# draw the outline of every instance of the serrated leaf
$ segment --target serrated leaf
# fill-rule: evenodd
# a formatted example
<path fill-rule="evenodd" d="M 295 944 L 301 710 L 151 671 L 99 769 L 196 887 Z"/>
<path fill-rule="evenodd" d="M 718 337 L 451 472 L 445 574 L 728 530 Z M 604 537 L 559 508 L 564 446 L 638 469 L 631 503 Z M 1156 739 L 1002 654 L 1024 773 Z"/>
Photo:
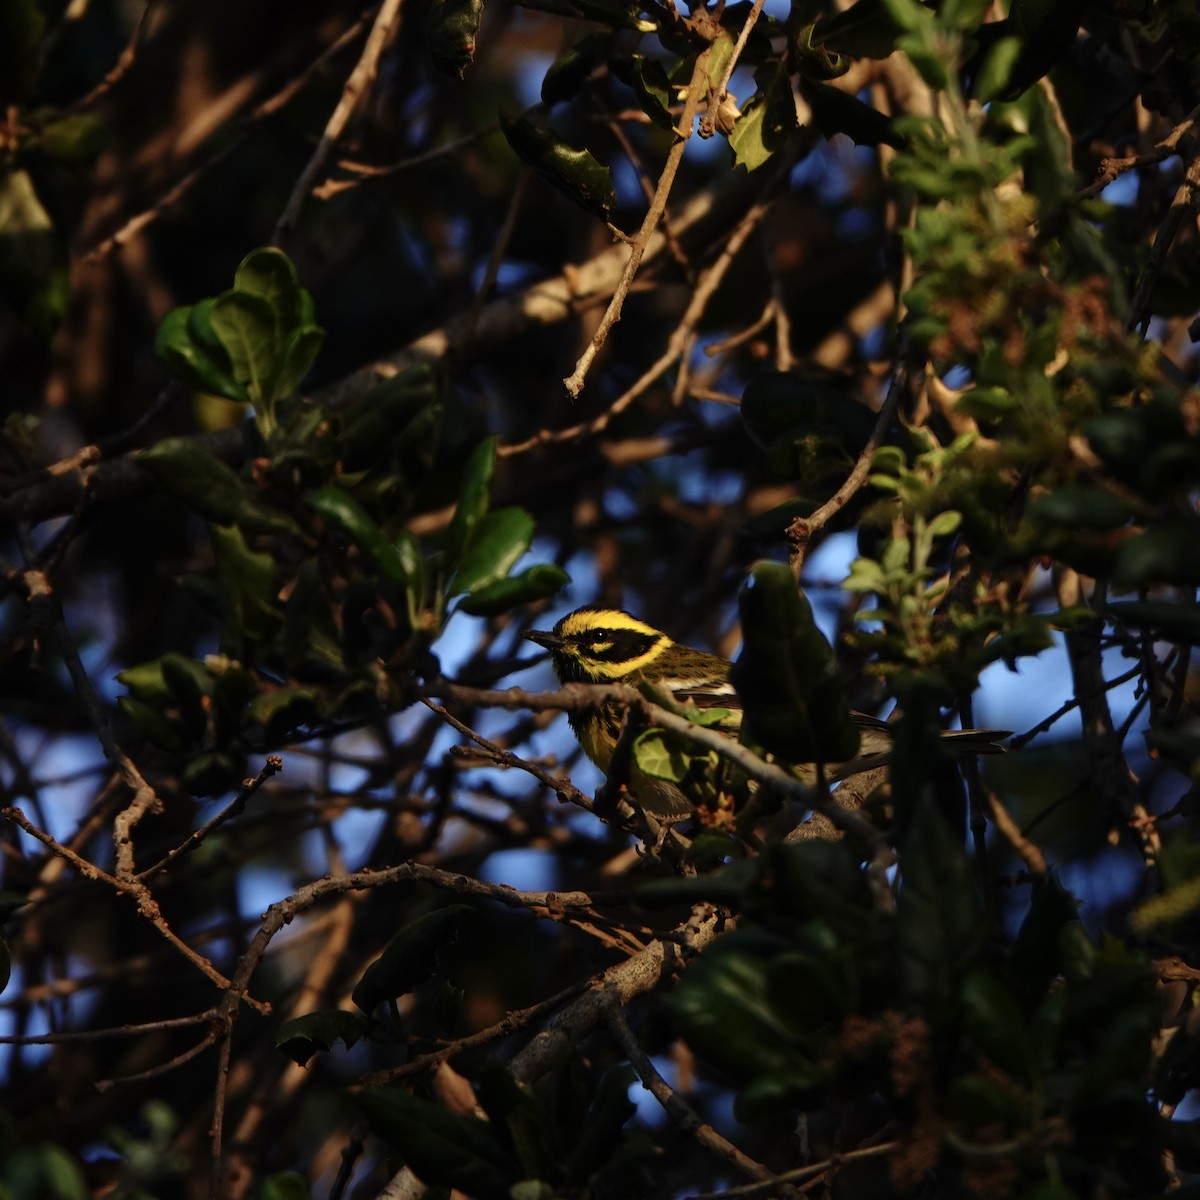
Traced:
<path fill-rule="evenodd" d="M 631 75 L 630 82 L 642 110 L 655 125 L 668 130 L 674 128 L 674 119 L 669 111 L 671 99 L 669 80 L 660 61 L 635 53 L 631 58 Z"/>
<path fill-rule="evenodd" d="M 885 59 L 891 55 L 905 27 L 893 19 L 882 0 L 858 0 L 848 8 L 819 21 L 814 32 L 814 41 L 842 54 L 854 57 Z"/>
<path fill-rule="evenodd" d="M 526 118 L 501 115 L 500 121 L 502 130 L 512 149 L 542 179 L 586 211 L 605 220 L 616 201 L 610 170 L 598 162 L 588 150 L 574 148 L 550 130 L 539 128 Z"/>
<path fill-rule="evenodd" d="M 605 35 L 591 34 L 581 40 L 556 59 L 547 70 L 541 85 L 541 101 L 548 106 L 573 98 L 589 75 L 605 58 L 609 40 Z"/>
<path fill-rule="evenodd" d="M 743 706 L 742 734 L 789 763 L 838 762 L 853 758 L 859 747 L 859 733 L 852 719 L 833 651 L 816 625 L 809 604 L 800 593 L 788 567 L 775 563 L 759 563 L 753 568 L 738 600 L 745 641 L 742 651 L 730 674 Z"/>
<path fill-rule="evenodd" d="M 464 78 L 466 69 L 474 60 L 477 37 L 483 14 L 483 0 L 434 0 L 429 13 L 429 37 L 431 58 L 434 66 L 439 72 L 460 79 Z"/>
<path fill-rule="evenodd" d="M 511 568 L 530 547 L 535 529 L 534 519 L 526 510 L 516 507 L 507 507 L 483 514 L 447 588 L 449 595 L 467 594 L 471 595 L 504 579 Z"/>
<path fill-rule="evenodd" d="M 681 748 L 678 739 L 659 729 L 649 729 L 640 734 L 633 743 L 632 752 L 633 761 L 641 772 L 645 775 L 679 784 L 686 778 L 693 758 Z"/>
<path fill-rule="evenodd" d="M 799 73 L 802 85 L 809 82 L 828 80 L 844 75 L 849 70 L 849 63 L 840 55 L 827 46 L 814 40 L 814 23 L 798 26 L 789 42 L 789 48 L 793 69 Z"/>
<path fill-rule="evenodd" d="M 534 564 L 516 575 L 509 576 L 477 589 L 460 601 L 458 607 L 462 611 L 474 616 L 495 616 L 519 606 L 550 597 L 570 582 L 570 576 L 556 564 Z"/>
<path fill-rule="evenodd" d="M 737 164 L 752 172 L 765 164 L 784 144 L 797 125 L 796 109 L 787 72 L 781 62 L 770 62 L 754 74 L 758 89 L 744 107 L 728 139 Z"/>
<path fill-rule="evenodd" d="M 616 28 L 630 28 L 646 33 L 656 32 L 656 25 L 639 17 L 640 7 L 635 3 L 622 2 L 622 0 L 566 0 L 569 6 L 585 18 Z"/>
<path fill-rule="evenodd" d="M 904 149 L 905 142 L 888 117 L 855 96 L 822 82 L 804 82 L 802 91 L 812 110 L 814 122 L 824 137 L 829 138 L 838 133 L 844 134 L 859 146 L 887 145 L 897 149 Z"/>
<path fill-rule="evenodd" d="M 380 1003 L 405 994 L 435 973 L 438 950 L 455 938 L 461 926 L 474 910 L 464 905 L 451 905 L 425 914 L 410 922 L 393 937 L 380 956 L 367 968 L 352 994 L 352 1001 L 367 1015 Z"/>
<path fill-rule="evenodd" d="M 359 1014 L 344 1010 L 330 1010 L 310 1013 L 284 1022 L 276 1034 L 275 1047 L 301 1067 L 317 1052 L 329 1052 L 339 1040 L 349 1049 L 368 1033 L 367 1023 Z"/>

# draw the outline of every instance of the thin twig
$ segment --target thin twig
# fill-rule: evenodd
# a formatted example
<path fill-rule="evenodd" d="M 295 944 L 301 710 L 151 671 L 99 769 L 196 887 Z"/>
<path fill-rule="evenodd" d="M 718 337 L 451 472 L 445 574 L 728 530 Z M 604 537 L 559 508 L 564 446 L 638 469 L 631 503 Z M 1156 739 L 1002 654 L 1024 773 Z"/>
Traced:
<path fill-rule="evenodd" d="M 764 1180 L 772 1177 L 772 1171 L 747 1155 L 704 1120 L 663 1078 L 637 1040 L 621 1006 L 611 994 L 604 993 L 605 1016 L 610 1029 L 644 1087 L 659 1103 L 671 1121 L 698 1144 L 718 1156 L 744 1175 L 754 1180 Z"/>
<path fill-rule="evenodd" d="M 119 56 L 113 67 L 98 84 L 82 97 L 72 103 L 66 111 L 74 113 L 88 108 L 109 91 L 125 76 L 134 64 L 154 0 L 146 0 L 129 41 Z"/>
<path fill-rule="evenodd" d="M 781 167 L 768 182 L 758 201 L 747 210 L 729 238 L 720 256 L 701 276 L 692 293 L 690 301 L 663 354 L 620 396 L 603 412 L 592 420 L 554 431 L 544 430 L 523 442 L 502 445 L 497 452 L 502 456 L 519 455 L 539 446 L 556 445 L 593 436 L 604 431 L 614 419 L 628 408 L 670 369 L 685 351 L 689 339 L 705 312 L 708 304 L 748 238 L 766 214 L 775 190 L 786 173 Z"/>
<path fill-rule="evenodd" d="M 563 381 L 571 396 L 579 396 L 591 365 L 613 326 L 619 320 L 622 308 L 640 264 L 647 245 L 662 215 L 690 136 L 702 90 L 707 87 L 707 67 L 711 46 L 706 46 L 698 55 L 689 84 L 682 117 L 676 129 L 676 138 L 669 152 L 654 196 L 641 227 L 631 244 L 629 257 L 609 305 L 589 343 L 580 357 L 572 374 Z"/>
<path fill-rule="evenodd" d="M 874 453 L 882 443 L 890 427 L 901 398 L 908 388 L 909 366 L 902 356 L 896 367 L 892 382 L 871 434 L 846 480 L 828 500 L 806 518 L 797 518 L 786 532 L 790 548 L 789 559 L 794 573 L 799 579 L 812 536 L 826 525 L 853 497 L 865 484 L 871 471 Z"/>
<path fill-rule="evenodd" d="M 242 122 L 241 127 L 230 140 L 182 178 L 148 208 L 127 219 L 118 230 L 83 253 L 85 262 L 95 262 L 122 246 L 149 226 L 186 195 L 197 182 L 240 147 L 255 125 L 286 106 L 311 79 L 322 70 L 329 61 L 359 37 L 367 22 L 365 15 L 355 22 L 324 50 L 298 75 L 277 92 L 257 106 Z"/>
<path fill-rule="evenodd" d="M 350 119 L 374 82 L 383 52 L 396 36 L 400 20 L 402 0 L 383 0 L 360 59 L 345 83 L 342 94 L 309 161 L 299 176 L 271 237 L 271 245 L 278 245 L 294 227 L 302 207 L 317 177 L 334 147 L 340 139 Z"/>
<path fill-rule="evenodd" d="M 734 71 L 747 43 L 752 30 L 763 8 L 764 0 L 756 0 L 740 31 L 729 60 L 724 70 L 719 84 L 710 94 L 706 112 L 700 123 L 699 134 L 702 138 L 709 138 L 713 136 L 718 115 L 721 107 L 728 95 L 728 86 Z"/>
<path fill-rule="evenodd" d="M 1160 141 L 1149 152 L 1121 157 L 1107 157 L 1102 159 L 1096 180 L 1078 193 L 1079 198 L 1086 199 L 1095 197 L 1119 177 L 1130 170 L 1145 166 L 1155 165 L 1178 153 L 1180 141 L 1193 131 L 1200 119 L 1200 105 L 1198 105 Z"/>
<path fill-rule="evenodd" d="M 257 777 L 245 780 L 236 798 L 200 828 L 189 835 L 185 841 L 170 851 L 158 862 L 139 873 L 136 877 L 140 882 L 145 882 L 167 869 L 178 859 L 196 848 L 213 832 L 233 816 L 240 815 L 249 799 L 257 792 L 268 779 L 283 769 L 283 760 L 279 755 L 273 754 L 267 757 L 265 764 Z"/>
<path fill-rule="evenodd" d="M 103 883 L 115 890 L 129 896 L 134 900 L 139 913 L 152 923 L 161 935 L 218 987 L 227 988 L 231 983 L 207 959 L 200 955 L 178 937 L 169 927 L 149 889 L 135 879 L 118 877 L 107 872 L 58 842 L 49 834 L 32 823 L 20 809 L 11 806 L 0 809 L 0 819 L 11 821 L 48 848 L 51 852 L 69 862 L 84 878 Z M 270 1012 L 270 1006 L 248 997 L 246 1001 L 263 1012 Z"/>

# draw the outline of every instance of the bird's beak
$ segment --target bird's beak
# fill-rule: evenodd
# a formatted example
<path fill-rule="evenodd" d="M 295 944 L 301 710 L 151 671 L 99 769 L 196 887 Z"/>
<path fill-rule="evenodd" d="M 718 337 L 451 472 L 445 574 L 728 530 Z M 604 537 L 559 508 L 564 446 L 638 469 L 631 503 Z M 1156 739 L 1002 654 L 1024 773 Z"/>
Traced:
<path fill-rule="evenodd" d="M 563 648 L 564 642 L 562 638 L 553 633 L 535 630 L 527 630 L 522 632 L 521 636 L 553 652 Z"/>

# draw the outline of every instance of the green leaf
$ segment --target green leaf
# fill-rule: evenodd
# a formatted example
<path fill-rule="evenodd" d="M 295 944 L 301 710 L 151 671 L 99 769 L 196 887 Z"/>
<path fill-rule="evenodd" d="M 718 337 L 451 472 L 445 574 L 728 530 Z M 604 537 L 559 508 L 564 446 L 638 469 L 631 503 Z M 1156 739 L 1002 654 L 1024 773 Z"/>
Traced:
<path fill-rule="evenodd" d="M 498 1131 L 481 1118 L 453 1115 L 442 1106 L 419 1098 L 398 1088 L 364 1087 L 354 1095 L 374 1132 L 398 1154 L 424 1184 L 456 1188 L 470 1196 L 499 1197 L 518 1176 L 516 1165 L 499 1141 Z"/>
<path fill-rule="evenodd" d="M 321 694 L 312 689 L 294 686 L 280 686 L 259 691 L 246 707 L 246 714 L 249 719 L 263 725 L 267 742 L 273 742 L 302 726 L 311 724 L 321 716 Z"/>
<path fill-rule="evenodd" d="M 164 715 L 156 708 L 132 696 L 122 696 L 117 699 L 118 708 L 132 724 L 139 734 L 152 744 L 169 752 L 180 752 L 187 746 L 188 740 L 178 722 Z"/>
<path fill-rule="evenodd" d="M 476 48 L 476 41 L 483 14 L 483 0 L 433 0 L 428 19 L 430 50 L 433 65 L 439 72 L 460 79 L 464 78 L 466 69 L 473 61 Z"/>
<path fill-rule="evenodd" d="M 836 456 L 852 461 L 856 459 L 871 436 L 876 420 L 872 412 L 843 390 L 819 379 L 792 372 L 767 371 L 752 377 L 743 392 L 740 413 L 748 434 L 761 447 L 768 450 L 783 441 L 804 442 L 813 454 L 818 443 L 827 457 Z"/>
<path fill-rule="evenodd" d="M 539 128 L 526 118 L 500 115 L 501 128 L 512 149 L 541 178 L 586 211 L 605 220 L 616 202 L 611 173 L 585 149 L 576 149 L 557 136 L 552 130 Z"/>
<path fill-rule="evenodd" d="M 234 291 L 258 297 L 266 302 L 275 319 L 277 336 L 280 343 L 301 326 L 301 288 L 295 266 L 285 253 L 275 247 L 261 247 L 250 252 L 241 262 L 235 272 Z"/>
<path fill-rule="evenodd" d="M 946 821 L 930 803 L 918 807 L 908 828 L 901 851 L 902 882 L 898 899 L 895 938 L 903 995 L 936 1015 L 947 1011 L 960 991 L 961 978 L 985 943 L 987 932 L 964 849 Z"/>
<path fill-rule="evenodd" d="M 604 61 L 609 41 L 607 36 L 591 33 L 556 59 L 548 69 L 541 85 L 541 101 L 548 106 L 573 98 L 579 91 L 583 83 L 595 68 Z"/>
<path fill-rule="evenodd" d="M 406 370 L 372 388 L 355 402 L 345 416 L 338 448 L 342 470 L 351 473 L 364 470 L 394 452 L 402 454 L 414 477 L 405 481 L 413 485 L 420 481 L 415 477 L 423 464 L 427 468 L 438 431 L 440 410 L 437 404 L 437 390 L 432 372 L 428 366 L 420 365 Z"/>
<path fill-rule="evenodd" d="M 981 1049 L 986 1058 L 1015 1080 L 1026 1085 L 1035 1084 L 1038 1071 L 1037 1053 L 1030 1036 L 1027 1016 L 1011 984 L 998 970 L 978 966 L 969 972 L 963 984 L 962 993 L 965 1031 L 975 1046 Z"/>
<path fill-rule="evenodd" d="M 551 1136 L 552 1116 L 533 1090 L 518 1083 L 505 1066 L 495 1059 L 484 1065 L 477 1091 L 479 1101 L 494 1127 L 503 1130 L 527 1181 L 537 1180 L 552 1174 L 561 1160 L 561 1155 Z"/>
<path fill-rule="evenodd" d="M 1041 999 L 1056 977 L 1062 973 L 1062 945 L 1064 930 L 1078 923 L 1077 903 L 1052 874 L 1034 883 L 1031 905 L 1014 942 L 1010 962 L 1013 977 L 1022 989 L 1027 1002 L 1032 1003 Z"/>
<path fill-rule="evenodd" d="M 262 297 L 232 288 L 213 299 L 210 322 L 229 355 L 233 377 L 244 386 L 251 402 L 259 409 L 269 404 L 274 395 L 273 384 L 283 349 L 275 312 L 270 303 Z M 273 418 L 268 410 L 257 414 L 266 422 L 263 432 L 269 432 L 273 425 Z"/>
<path fill-rule="evenodd" d="M 406 586 L 412 581 L 405 568 L 405 562 L 397 548 L 387 538 L 376 523 L 352 495 L 335 485 L 328 485 L 306 495 L 307 502 L 317 511 L 338 525 L 354 543 L 374 560 L 387 578 L 400 585 Z"/>
<path fill-rule="evenodd" d="M 556 564 L 534 564 L 516 575 L 509 576 L 477 589 L 460 601 L 457 607 L 463 612 L 477 616 L 492 616 L 507 612 L 516 607 L 550 597 L 570 582 L 570 576 Z"/>
<path fill-rule="evenodd" d="M 293 1171 L 282 1171 L 270 1175 L 263 1179 L 259 1192 L 258 1200 L 311 1200 L 311 1194 L 307 1183 L 302 1175 Z"/>
<path fill-rule="evenodd" d="M 988 49 L 979 72 L 972 85 L 972 95 L 981 104 L 987 104 L 1004 95 L 1008 89 L 1023 48 L 1023 41 L 1017 36 L 1002 36 Z"/>
<path fill-rule="evenodd" d="M 277 578 L 275 557 L 267 551 L 251 551 L 239 527 L 214 525 L 210 529 L 225 622 L 222 631 L 223 649 L 234 658 L 242 658 L 247 641 L 262 637 L 281 623 L 282 615 L 277 606 Z"/>
<path fill-rule="evenodd" d="M 113 140 L 112 132 L 101 116 L 94 112 L 76 112 L 67 114 L 47 125 L 41 130 L 39 141 L 40 147 L 47 156 L 61 162 L 76 166 L 91 165 L 101 153 L 111 145 Z"/>
<path fill-rule="evenodd" d="M 668 130 L 674 129 L 674 119 L 669 110 L 671 101 L 669 79 L 660 61 L 635 53 L 631 58 L 630 85 L 638 99 L 639 105 L 653 123 Z"/>
<path fill-rule="evenodd" d="M 1022 44 L 1022 50 L 1011 71 L 1007 89 L 1001 98 L 1013 99 L 1049 72 L 1076 37 L 1082 20 L 1088 9 L 1087 0 L 1013 0 L 1009 12 L 1009 27 Z"/>
<path fill-rule="evenodd" d="M 245 388 L 233 378 L 226 354 L 222 345 L 219 358 L 204 343 L 192 328 L 193 308 L 181 307 L 170 311 L 160 324 L 155 337 L 154 355 L 170 372 L 195 390 L 241 402 L 249 401 L 249 395 Z"/>
<path fill-rule="evenodd" d="M 169 652 L 160 659 L 164 680 L 170 689 L 172 697 L 180 712 L 183 724 L 189 736 L 198 740 L 207 728 L 207 705 L 212 691 L 213 677 L 203 664 L 177 652 Z"/>
<path fill-rule="evenodd" d="M 181 500 L 202 517 L 217 525 L 231 525 L 242 519 L 255 519 L 260 513 L 259 504 L 250 489 L 233 470 L 193 439 L 182 436 L 162 439 L 150 447 L 137 453 L 137 460 L 152 472 L 161 486 L 170 494 Z"/>
<path fill-rule="evenodd" d="M 824 137 L 828 138 L 842 132 L 858 145 L 869 146 L 888 145 L 897 149 L 904 149 L 905 142 L 888 117 L 853 95 L 821 82 L 804 82 L 802 91 L 812 110 L 814 122 Z"/>
<path fill-rule="evenodd" d="M 284 1022 L 277 1032 L 274 1046 L 298 1065 L 304 1066 L 316 1052 L 329 1052 L 339 1040 L 349 1049 L 368 1033 L 368 1024 L 359 1014 L 343 1010 L 326 1010 L 307 1014 Z"/>
<path fill-rule="evenodd" d="M 1136 627 L 1150 629 L 1166 640 L 1200 646 L 1200 606 L 1193 602 L 1182 603 L 1166 600 L 1147 600 L 1143 601 L 1120 602 L 1104 605 L 1104 612 L 1115 621 Z"/>
<path fill-rule="evenodd" d="M 484 514 L 476 526 L 471 540 L 461 558 L 447 590 L 450 595 L 473 594 L 505 578 L 511 568 L 530 547 L 535 527 L 533 517 L 523 508 L 507 507 Z"/>
<path fill-rule="evenodd" d="M 677 784 L 682 782 L 688 774 L 692 759 L 681 744 L 681 740 L 659 729 L 649 729 L 640 734 L 633 743 L 632 752 L 633 761 L 641 772 L 654 778 L 663 779 Z"/>
<path fill-rule="evenodd" d="M 758 954 L 731 943 L 720 943 L 702 955 L 687 971 L 677 988 L 663 999 L 690 1044 L 712 1062 L 733 1072 L 736 1079 L 777 1070 L 785 1061 L 794 1036 L 769 999 L 767 965 Z"/>
<path fill-rule="evenodd" d="M 1107 489 L 1090 485 L 1069 485 L 1034 497 L 1028 507 L 1029 516 L 1034 519 L 1074 530 L 1104 530 L 1117 528 L 1127 523 L 1133 515 L 1133 509 L 1126 500 Z"/>
<path fill-rule="evenodd" d="M 833 79 L 845 74 L 849 68 L 849 63 L 840 55 L 814 39 L 815 24 L 810 23 L 798 25 L 789 41 L 789 51 L 792 68 L 798 73 L 802 87 L 808 83 Z"/>
<path fill-rule="evenodd" d="M 40 72 L 45 48 L 46 18 L 36 0 L 10 0 L 0 7 L 0 101 L 6 106 L 18 104 L 32 95 Z"/>
<path fill-rule="evenodd" d="M 412 921 L 393 937 L 380 956 L 367 968 L 352 994 L 352 1000 L 363 1012 L 369 1014 L 379 1003 L 394 999 L 411 991 L 435 972 L 438 951 L 447 943 L 453 941 L 463 923 L 475 911 L 466 905 L 450 905 L 425 914 Z"/>
<path fill-rule="evenodd" d="M 574 1134 L 564 1166 L 564 1174 L 568 1180 L 588 1179 L 611 1160 L 613 1147 L 619 1144 L 621 1130 L 637 1109 L 629 1097 L 630 1088 L 637 1079 L 632 1066 L 618 1065 L 605 1071 L 590 1099 L 589 1106 L 580 1126 Z"/>
<path fill-rule="evenodd" d="M 307 326 L 295 330 L 287 340 L 283 357 L 273 389 L 274 398 L 281 399 L 293 393 L 309 370 L 316 358 L 324 341 L 325 331 L 319 327 Z"/>
<path fill-rule="evenodd" d="M 735 163 L 753 171 L 765 164 L 784 144 L 797 125 L 795 102 L 786 70 L 780 61 L 767 63 L 755 73 L 757 90 L 744 107 L 728 139 L 735 156 Z"/>
<path fill-rule="evenodd" d="M 223 752 L 201 753 L 188 761 L 181 774 L 181 782 L 185 791 L 194 796 L 210 796 L 222 794 L 242 778 L 241 764 L 232 754 Z"/>
<path fill-rule="evenodd" d="M 1196 552 L 1199 531 L 1193 523 L 1179 521 L 1153 526 L 1121 542 L 1114 555 L 1111 579 L 1116 585 L 1124 587 L 1170 584 L 1193 586 L 1200 582 L 1200 556 Z"/>
<path fill-rule="evenodd" d="M 486 439 L 473 450 L 465 466 L 456 509 L 449 528 L 447 555 L 451 566 L 456 565 L 474 537 L 476 529 L 489 507 L 498 438 L 493 436 Z"/>
<path fill-rule="evenodd" d="M 891 16 L 882 0 L 858 0 L 847 9 L 819 21 L 815 28 L 813 41 L 839 53 L 854 57 L 885 59 L 893 53 L 898 39 L 904 31 L 904 27 Z"/>
<path fill-rule="evenodd" d="M 10 890 L 0 890 L 0 924 L 15 912 L 30 903 L 28 897 L 20 893 Z"/>
<path fill-rule="evenodd" d="M 621 2 L 623 0 L 566 0 L 567 4 L 585 18 L 615 28 L 630 28 L 645 33 L 652 33 L 656 31 L 656 24 L 639 18 L 640 6 L 636 3 Z"/>
<path fill-rule="evenodd" d="M 859 734 L 852 720 L 833 651 L 815 623 L 810 605 L 800 593 L 790 570 L 780 563 L 759 563 L 753 568 L 738 600 L 744 639 L 744 647 L 730 674 L 743 706 L 742 734 L 790 763 L 839 762 L 853 758 L 859 747 Z"/>

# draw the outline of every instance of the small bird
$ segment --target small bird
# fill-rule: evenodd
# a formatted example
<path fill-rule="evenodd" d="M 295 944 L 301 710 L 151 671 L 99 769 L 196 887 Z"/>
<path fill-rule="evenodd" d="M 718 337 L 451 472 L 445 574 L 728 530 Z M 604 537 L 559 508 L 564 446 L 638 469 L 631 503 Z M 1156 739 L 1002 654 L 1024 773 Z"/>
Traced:
<path fill-rule="evenodd" d="M 562 617 L 551 631 L 527 630 L 521 635 L 550 651 L 552 662 L 560 683 L 629 684 L 649 683 L 668 690 L 681 705 L 691 702 L 701 709 L 724 708 L 730 712 L 716 727 L 734 737 L 741 723 L 741 706 L 730 678 L 731 663 L 721 656 L 674 642 L 667 634 L 624 611 L 601 606 L 584 606 Z M 607 774 L 622 730 L 623 705 L 606 704 L 569 714 L 569 722 L 586 755 Z M 836 780 L 886 763 L 893 739 L 886 721 L 854 711 L 850 714 L 861 735 L 860 753 L 851 763 L 829 765 L 825 779 Z M 642 773 L 632 762 L 629 783 L 634 797 L 648 811 L 660 817 L 676 818 L 690 814 L 696 806 L 675 783 Z M 1003 749 L 996 743 L 1009 734 L 1000 730 L 943 731 L 942 736 L 957 742 L 960 753 L 992 753 Z M 805 782 L 816 783 L 816 772 L 811 768 L 797 772 Z"/>

